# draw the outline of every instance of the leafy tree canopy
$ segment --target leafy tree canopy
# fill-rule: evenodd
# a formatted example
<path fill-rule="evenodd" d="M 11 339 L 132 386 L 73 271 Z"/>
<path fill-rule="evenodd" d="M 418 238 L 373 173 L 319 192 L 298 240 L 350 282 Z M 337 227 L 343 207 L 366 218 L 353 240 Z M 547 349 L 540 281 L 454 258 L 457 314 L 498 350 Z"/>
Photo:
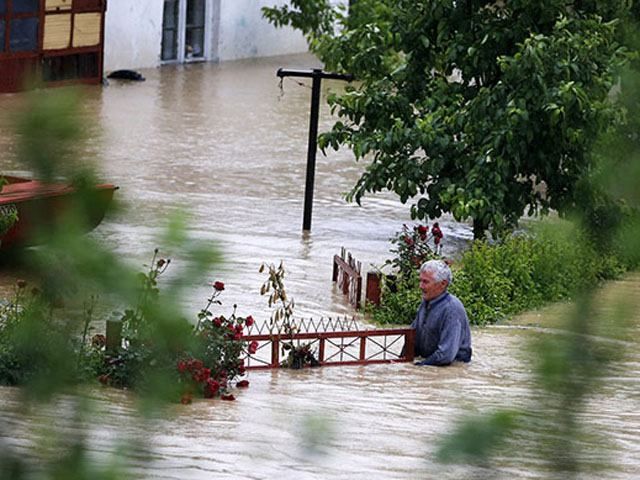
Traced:
<path fill-rule="evenodd" d="M 328 100 L 340 120 L 320 138 L 321 149 L 351 147 L 357 159 L 367 161 L 365 171 L 347 198 L 359 202 L 365 194 L 390 189 L 404 202 L 410 201 L 413 218 L 436 218 L 448 211 L 459 221 L 473 219 L 475 237 L 481 237 L 488 228 L 496 235 L 515 226 L 522 215 L 546 214 L 551 208 L 565 214 L 577 206 L 577 184 L 594 167 L 593 146 L 601 133 L 622 119 L 621 110 L 611 98 L 619 69 L 629 60 L 630 52 L 619 39 L 633 8 L 627 0 L 539 0 L 358 0 L 352 3 L 348 14 L 328 0 L 292 0 L 289 6 L 262 9 L 266 18 L 277 26 L 290 25 L 303 31 L 311 48 L 330 69 L 354 74 L 359 81 Z"/>

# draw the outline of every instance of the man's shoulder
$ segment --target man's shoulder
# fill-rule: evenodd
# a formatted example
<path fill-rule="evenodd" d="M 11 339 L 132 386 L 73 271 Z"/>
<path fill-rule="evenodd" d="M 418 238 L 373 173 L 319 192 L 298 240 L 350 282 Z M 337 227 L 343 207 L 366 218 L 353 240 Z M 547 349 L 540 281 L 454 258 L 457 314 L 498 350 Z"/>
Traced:
<path fill-rule="evenodd" d="M 446 303 L 447 303 L 449 308 L 461 309 L 464 310 L 464 306 L 461 300 L 453 294 L 449 293 L 446 299 Z"/>

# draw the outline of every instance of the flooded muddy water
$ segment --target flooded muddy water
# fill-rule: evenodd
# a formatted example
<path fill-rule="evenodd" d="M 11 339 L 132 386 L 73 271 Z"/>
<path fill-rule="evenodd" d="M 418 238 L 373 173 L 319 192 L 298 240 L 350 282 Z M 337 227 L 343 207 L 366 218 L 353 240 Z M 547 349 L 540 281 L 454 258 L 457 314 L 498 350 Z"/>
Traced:
<path fill-rule="evenodd" d="M 147 80 L 141 83 L 115 82 L 87 90 L 82 114 L 90 128 L 90 140 L 83 149 L 88 161 L 95 162 L 104 180 L 119 185 L 118 198 L 129 207 L 124 214 L 107 218 L 92 235 L 138 266 L 150 259 L 169 214 L 183 210 L 190 214 L 189 235 L 221 246 L 225 261 L 209 278 L 226 282 L 223 310 L 237 302 L 240 314 L 251 314 L 260 321 L 269 318 L 265 299 L 258 294 L 264 276 L 258 273 L 260 263 L 285 261 L 289 292 L 296 300 L 299 317 L 355 314 L 331 282 L 332 258 L 344 245 L 368 271 L 370 263 L 379 265 L 388 257 L 389 239 L 409 218 L 408 209 L 389 194 L 364 199 L 362 207 L 344 202 L 343 196 L 356 181 L 362 169 L 347 151 L 318 156 L 312 232 L 301 234 L 310 88 L 285 79 L 282 91 L 275 73 L 278 67 L 309 67 L 318 65 L 309 55 L 220 64 L 201 64 L 141 71 Z M 557 332 L 539 328 L 539 317 L 531 317 L 514 326 L 474 329 L 474 362 L 440 369 L 401 364 L 250 373 L 251 388 L 238 393 L 237 402 L 199 401 L 189 406 L 176 406 L 171 417 L 148 423 L 137 420 L 133 394 L 96 387 L 87 393 L 98 405 L 88 429 L 96 461 L 105 461 L 124 440 L 137 439 L 150 452 L 128 449 L 122 457 L 139 478 L 168 479 L 252 478 L 257 479 L 364 479 L 469 478 L 468 471 L 435 463 L 433 456 L 439 436 L 465 414 L 486 413 L 500 407 L 527 408 L 538 401 L 526 346 L 531 339 Z M 598 466 L 607 451 L 613 466 L 604 473 L 587 473 L 579 478 L 633 479 L 640 470 L 640 359 L 635 338 L 617 340 L 629 351 L 624 361 L 616 365 L 583 414 L 584 422 L 602 435 L 580 439 L 581 454 Z M 19 414 L 18 390 L 0 387 L 0 442 L 28 450 L 46 425 L 65 423 L 69 399 L 25 417 Z M 550 478 L 545 466 L 533 448 L 514 451 L 505 448 L 493 466 L 472 472 L 478 478 Z M 0 132 L 1 170 L 19 173 L 23 168 L 15 162 L 12 138 L 6 127 L 21 95 L 0 96 Z M 443 218 L 446 254 L 471 238 L 470 228 Z M 204 304 L 208 289 L 206 282 L 195 283 L 184 307 L 195 314 Z M 15 280 L 16 272 L 2 272 L 0 278 L 6 289 Z M 333 120 L 323 106 L 319 129 L 327 129 Z M 625 284 L 630 296 L 640 294 L 637 280 Z M 327 81 L 324 88 L 339 89 L 341 84 Z M 178 266 L 181 252 L 168 252 Z"/>

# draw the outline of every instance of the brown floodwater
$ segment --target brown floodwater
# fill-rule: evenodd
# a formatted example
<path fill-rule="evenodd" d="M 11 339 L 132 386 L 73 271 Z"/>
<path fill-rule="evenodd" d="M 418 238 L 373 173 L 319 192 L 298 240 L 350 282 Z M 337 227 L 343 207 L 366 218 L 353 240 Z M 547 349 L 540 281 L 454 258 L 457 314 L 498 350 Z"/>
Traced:
<path fill-rule="evenodd" d="M 388 258 L 389 237 L 410 221 L 407 208 L 389 194 L 366 198 L 361 207 L 343 202 L 343 196 L 357 180 L 362 168 L 347 151 L 318 156 L 312 233 L 301 234 L 310 87 L 286 79 L 282 91 L 275 75 L 277 68 L 317 66 L 309 55 L 144 70 L 145 83 L 118 83 L 87 89 L 82 114 L 90 129 L 90 140 L 83 148 L 84 156 L 97 166 L 104 180 L 119 185 L 118 198 L 129 207 L 123 214 L 109 217 L 91 234 L 136 266 L 144 264 L 158 244 L 166 220 L 173 212 L 186 211 L 190 214 L 189 235 L 219 245 L 225 260 L 208 278 L 226 282 L 221 314 L 237 303 L 240 314 L 251 314 L 261 322 L 269 318 L 265 300 L 257 293 L 264 278 L 258 271 L 260 263 L 285 261 L 289 294 L 295 298 L 299 317 L 349 315 L 355 313 L 331 283 L 332 257 L 344 246 L 368 269 Z M 237 393 L 237 402 L 199 401 L 189 406 L 176 406 L 171 416 L 148 423 L 138 419 L 132 394 L 98 387 L 86 393 L 98 404 L 88 429 L 92 453 L 98 462 L 106 462 L 122 443 L 136 438 L 149 452 L 127 448 L 120 458 L 133 470 L 136 478 L 171 479 L 247 478 L 262 479 L 361 479 L 470 478 L 552 478 L 534 444 L 534 435 L 521 431 L 519 444 L 531 447 L 513 450 L 503 446 L 494 464 L 471 472 L 439 464 L 433 459 L 438 439 L 463 415 L 487 413 L 501 407 L 529 409 L 544 405 L 533 379 L 533 363 L 526 345 L 540 337 L 563 334 L 543 318 L 560 316 L 561 309 L 528 314 L 513 325 L 474 330 L 474 362 L 440 369 L 401 364 L 250 373 L 251 388 Z M 578 438 L 580 455 L 596 470 L 609 461 L 605 471 L 580 474 L 580 478 L 633 479 L 640 470 L 640 360 L 636 335 L 640 321 L 636 318 L 630 334 L 614 340 L 598 336 L 596 342 L 615 343 L 627 352 L 580 414 L 584 424 L 600 434 Z M 8 443 L 30 455 L 45 426 L 56 425 L 71 435 L 76 427 L 66 424 L 73 401 L 70 397 L 26 417 L 19 413 L 18 390 L 0 387 L 0 447 Z M 0 95 L 0 170 L 21 174 L 8 125 L 22 99 L 21 95 Z M 446 253 L 452 253 L 470 238 L 470 227 L 442 218 Z M 204 280 L 194 282 L 184 306 L 193 316 L 204 304 L 208 288 Z M 633 278 L 615 285 L 630 298 L 638 297 L 640 280 Z M 1 271 L 0 282 L 6 292 L 21 271 Z M 328 129 L 333 119 L 323 106 L 320 129 Z M 341 89 L 340 83 L 326 81 L 325 89 Z M 167 253 L 179 267 L 180 251 Z"/>

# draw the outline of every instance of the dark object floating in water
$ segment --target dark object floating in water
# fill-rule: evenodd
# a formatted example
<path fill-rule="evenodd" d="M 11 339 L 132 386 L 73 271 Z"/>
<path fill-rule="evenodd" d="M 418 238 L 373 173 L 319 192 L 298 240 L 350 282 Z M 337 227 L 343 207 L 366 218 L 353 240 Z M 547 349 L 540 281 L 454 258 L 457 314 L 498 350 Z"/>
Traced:
<path fill-rule="evenodd" d="M 138 72 L 132 70 L 128 70 L 117 70 L 110 73 L 106 78 L 112 79 L 116 79 L 136 81 L 145 81 L 145 78 Z"/>

